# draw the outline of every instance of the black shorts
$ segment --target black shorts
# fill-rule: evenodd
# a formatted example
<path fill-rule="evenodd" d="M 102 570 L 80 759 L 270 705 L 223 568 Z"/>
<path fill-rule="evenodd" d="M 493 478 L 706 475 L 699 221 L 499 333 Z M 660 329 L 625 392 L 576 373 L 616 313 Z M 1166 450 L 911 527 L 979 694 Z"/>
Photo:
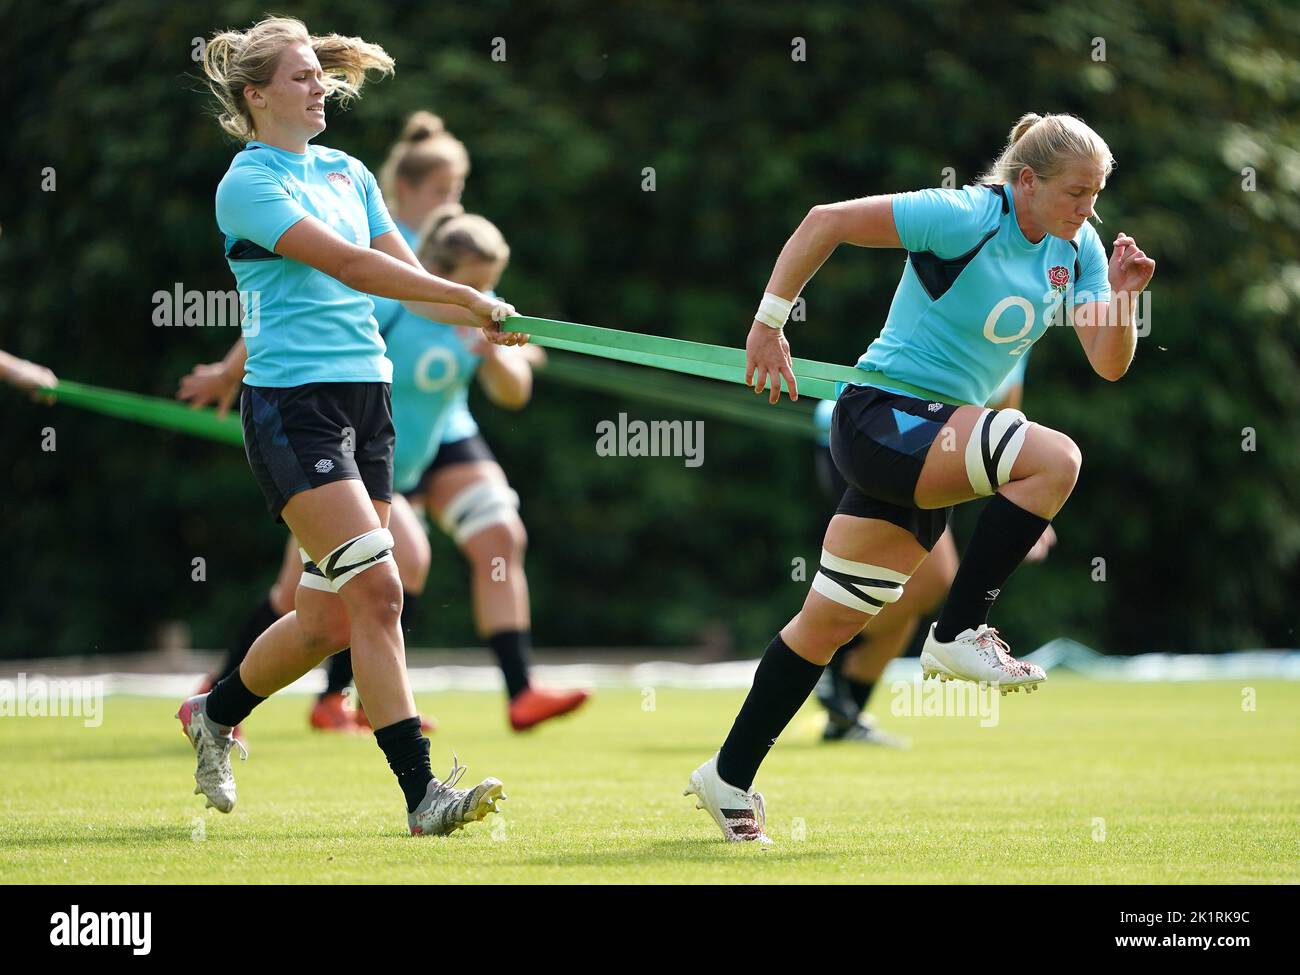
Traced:
<path fill-rule="evenodd" d="M 957 407 L 884 391 L 871 386 L 847 386 L 837 402 L 831 425 L 830 450 L 835 466 L 848 485 L 838 506 L 837 513 L 888 521 L 912 533 L 928 552 L 946 529 L 952 508 L 920 509 L 914 504 L 915 489 L 929 448 Z"/>
<path fill-rule="evenodd" d="M 496 462 L 496 458 L 481 434 L 477 433 L 469 437 L 442 444 L 429 465 L 421 475 L 415 487 L 404 493 L 408 497 L 421 495 L 427 492 L 430 480 L 436 472 L 443 468 L 457 464 L 484 461 Z"/>
<path fill-rule="evenodd" d="M 818 484 L 821 489 L 830 501 L 838 503 L 849 486 L 836 467 L 828 445 L 819 444 L 816 448 L 815 461 L 815 468 Z"/>
<path fill-rule="evenodd" d="M 247 458 L 272 516 L 280 523 L 283 507 L 294 494 L 339 480 L 352 479 L 362 481 L 371 499 L 391 502 L 395 435 L 392 419 L 389 384 L 380 382 L 321 383 L 282 388 L 242 386 L 240 409 Z"/>

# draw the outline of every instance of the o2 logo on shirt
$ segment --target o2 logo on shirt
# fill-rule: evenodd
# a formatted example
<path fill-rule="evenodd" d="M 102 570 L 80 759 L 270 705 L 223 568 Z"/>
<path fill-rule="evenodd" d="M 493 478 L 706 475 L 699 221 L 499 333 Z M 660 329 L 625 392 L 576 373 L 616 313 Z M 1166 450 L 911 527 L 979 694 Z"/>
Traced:
<path fill-rule="evenodd" d="M 1033 339 L 1030 335 L 1035 325 L 1037 318 L 1036 307 L 1027 299 L 1018 295 L 1010 295 L 998 302 L 989 313 L 983 326 L 983 335 L 989 341 L 996 344 L 1021 343 L 1009 351 L 1011 355 L 1019 355 L 1032 344 Z M 1011 308 L 1018 308 L 1024 315 L 1023 326 L 1013 334 L 997 334 L 997 326 L 1003 314 Z M 1049 321 L 1058 306 L 1055 305 L 1045 311 L 1045 319 Z"/>
<path fill-rule="evenodd" d="M 1036 319 L 1036 310 L 1033 304 L 1020 295 L 1010 295 L 998 302 L 990 312 L 986 319 L 983 330 L 984 338 L 996 344 L 1002 344 L 1024 340 L 1025 347 L 1033 341 L 1025 337 L 1033 330 Z M 1024 317 L 1023 325 L 1017 333 L 1008 335 L 998 335 L 996 327 L 1004 312 L 1013 307 L 1021 310 Z M 1019 354 L 1020 350 L 1013 350 L 1011 354 Z"/>
<path fill-rule="evenodd" d="M 414 370 L 414 381 L 418 390 L 427 393 L 438 393 L 455 384 L 459 377 L 459 362 L 454 352 L 446 347 L 432 346 L 423 353 L 416 362 Z"/>

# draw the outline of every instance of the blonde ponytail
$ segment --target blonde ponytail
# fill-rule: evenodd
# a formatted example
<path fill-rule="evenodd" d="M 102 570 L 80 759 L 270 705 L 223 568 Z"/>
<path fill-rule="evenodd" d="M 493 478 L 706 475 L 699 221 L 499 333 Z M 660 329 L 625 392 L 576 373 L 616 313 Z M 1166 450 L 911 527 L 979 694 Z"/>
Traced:
<path fill-rule="evenodd" d="M 271 82 L 283 50 L 290 45 L 304 43 L 311 46 L 321 64 L 326 98 L 335 97 L 344 108 L 353 98 L 358 97 L 370 70 L 386 76 L 393 73 L 394 61 L 382 48 L 357 37 L 346 37 L 336 34 L 312 36 L 303 22 L 294 18 L 269 17 L 245 31 L 216 31 L 204 48 L 203 67 L 209 89 L 218 102 L 217 119 L 223 130 L 244 143 L 256 137 L 253 117 L 244 95 L 245 86 L 263 87 Z"/>
<path fill-rule="evenodd" d="M 409 116 L 397 141 L 392 147 L 379 173 L 381 191 L 391 206 L 396 204 L 397 185 L 399 180 L 413 186 L 419 184 L 431 173 L 444 167 L 450 167 L 455 175 L 462 180 L 468 176 L 470 169 L 469 155 L 463 143 L 449 132 L 439 116 L 426 110 L 419 110 Z"/>

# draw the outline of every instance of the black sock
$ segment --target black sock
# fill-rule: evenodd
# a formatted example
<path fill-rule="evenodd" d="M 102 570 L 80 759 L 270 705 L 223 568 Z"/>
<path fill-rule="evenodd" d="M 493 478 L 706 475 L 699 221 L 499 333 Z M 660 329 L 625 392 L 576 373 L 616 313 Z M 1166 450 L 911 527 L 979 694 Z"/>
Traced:
<path fill-rule="evenodd" d="M 420 593 L 415 593 L 404 589 L 403 605 L 400 616 L 400 621 L 405 643 L 419 618 L 419 611 Z"/>
<path fill-rule="evenodd" d="M 836 651 L 827 665 L 826 670 L 837 677 L 842 675 L 844 664 L 849 653 L 855 644 L 857 638 L 855 637 L 853 641 L 842 646 Z"/>
<path fill-rule="evenodd" d="M 238 669 L 255 640 L 281 616 L 273 607 L 269 595 L 249 614 L 242 626 L 219 671 L 212 681 L 214 685 Z"/>
<path fill-rule="evenodd" d="M 831 723 L 840 728 L 846 729 L 854 723 L 861 708 L 856 706 L 849 679 L 843 673 L 848 656 L 862 641 L 862 634 L 858 634 L 836 651 L 826 669 L 818 689 L 819 701 L 827 710 Z"/>
<path fill-rule="evenodd" d="M 760 765 L 777 738 L 800 708 L 816 684 L 824 668 L 806 660 L 789 648 L 778 633 L 770 643 L 757 668 L 752 687 L 719 753 L 717 767 L 719 776 L 731 786 L 748 791 Z"/>
<path fill-rule="evenodd" d="M 332 655 L 327 662 L 327 686 L 320 696 L 322 698 L 344 691 L 353 679 L 353 668 L 350 648 L 346 648 Z"/>
<path fill-rule="evenodd" d="M 531 646 L 531 633 L 527 630 L 507 630 L 488 635 L 487 641 L 496 656 L 505 679 L 508 697 L 512 699 L 529 687 L 528 669 Z"/>
<path fill-rule="evenodd" d="M 839 693 L 846 701 L 855 700 L 852 690 L 852 680 L 844 672 L 849 656 L 864 643 L 864 634 L 860 632 L 837 650 L 835 655 L 832 659 L 836 686 Z"/>
<path fill-rule="evenodd" d="M 966 550 L 935 628 L 936 639 L 946 642 L 953 640 L 959 632 L 986 624 L 990 607 L 1007 580 L 1050 524 L 1050 520 L 1029 512 L 999 494 L 994 496 L 981 515 Z"/>
<path fill-rule="evenodd" d="M 859 714 L 865 709 L 875 685 L 875 682 L 864 682 L 851 678 L 845 677 L 845 682 L 848 688 L 850 696 L 857 708 Z"/>
<path fill-rule="evenodd" d="M 428 784 L 434 779 L 429 762 L 430 741 L 420 731 L 420 718 L 416 716 L 376 730 L 374 735 L 399 783 L 405 797 L 408 813 L 413 812 L 426 795 Z"/>
<path fill-rule="evenodd" d="M 837 649 L 826 668 L 838 678 L 842 678 L 845 665 L 850 655 L 863 642 L 863 635 L 859 633 Z"/>
<path fill-rule="evenodd" d="M 207 697 L 205 708 L 208 719 L 219 725 L 233 727 L 241 723 L 264 698 L 254 694 L 244 685 L 237 669 L 217 683 Z"/>

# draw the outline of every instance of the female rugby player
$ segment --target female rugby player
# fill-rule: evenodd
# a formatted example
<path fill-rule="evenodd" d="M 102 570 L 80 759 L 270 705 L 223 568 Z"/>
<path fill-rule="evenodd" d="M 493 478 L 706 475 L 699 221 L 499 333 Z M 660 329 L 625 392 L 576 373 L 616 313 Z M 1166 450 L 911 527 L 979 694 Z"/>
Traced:
<path fill-rule="evenodd" d="M 727 840 L 765 842 L 763 798 L 751 788 L 760 763 L 817 682 L 830 657 L 883 607 L 898 600 L 908 579 L 944 531 L 952 505 L 994 494 L 981 515 L 937 622 L 931 626 L 921 658 L 924 674 L 1030 689 L 1046 678 L 1041 668 L 1018 661 L 986 617 L 1012 571 L 1038 541 L 1073 489 L 1081 463 L 1080 450 L 1065 434 L 1028 421 L 1019 410 L 989 410 L 983 405 L 1022 355 L 1058 316 L 1070 321 L 1094 371 L 1111 382 L 1125 375 L 1137 347 L 1132 313 L 1156 266 L 1127 234 L 1117 235 L 1108 265 L 1103 244 L 1087 221 L 1114 164 L 1102 138 L 1077 117 L 1028 114 L 1019 119 L 995 165 L 975 185 L 874 197 L 812 208 L 778 257 L 747 341 L 747 380 L 776 404 L 784 378 L 792 397 L 798 396 L 783 326 L 795 297 L 839 244 L 907 249 L 907 261 L 884 328 L 859 361 L 869 381 L 844 389 L 835 408 L 830 439 L 834 463 L 850 486 L 825 533 L 821 563 L 801 611 L 772 639 L 755 673 L 754 683 L 720 751 L 691 775 L 687 790 L 711 814 Z"/>
<path fill-rule="evenodd" d="M 224 130 L 244 143 L 217 189 L 216 216 L 240 290 L 261 292 L 260 317 L 243 325 L 248 358 L 240 402 L 247 457 L 273 517 L 287 524 L 330 590 L 298 588 L 295 609 L 259 636 L 239 670 L 182 705 L 178 717 L 197 754 L 196 786 L 219 811 L 230 812 L 237 796 L 230 767 L 231 729 L 265 699 L 346 645 L 353 647 L 358 690 L 367 705 L 378 742 L 406 798 L 409 830 L 414 834 L 446 834 L 493 811 L 504 790 L 493 777 L 466 791 L 455 787 L 464 770 L 455 763 L 446 783 L 434 778 L 406 674 L 400 615 L 402 595 L 388 524 L 392 499 L 393 427 L 388 396 L 392 365 L 384 356 L 369 294 L 417 302 L 442 321 L 481 329 L 495 341 L 513 345 L 526 339 L 502 334 L 496 322 L 514 312 L 511 306 L 425 272 L 392 223 L 372 173 L 348 154 L 310 144 L 325 128 L 325 102 L 332 95 L 344 103 L 358 94 L 370 71 L 392 74 L 393 60 L 380 48 L 357 37 L 311 36 L 300 20 L 269 17 L 246 31 L 220 31 L 207 43 L 203 63 Z"/>
<path fill-rule="evenodd" d="M 532 362 L 542 355 L 540 348 L 527 346 L 514 355 L 498 356 L 489 343 L 476 343 L 482 355 L 468 352 L 463 342 L 449 342 L 452 329 L 430 329 L 398 301 L 375 297 L 375 317 L 396 366 L 392 388 L 399 487 L 421 515 L 431 515 L 455 540 L 470 564 L 476 629 L 497 657 L 507 693 L 507 718 L 517 732 L 577 709 L 590 695 L 584 690 L 552 691 L 530 681 L 531 631 L 527 584 L 523 566 L 526 532 L 516 510 L 517 498 L 468 409 L 468 384 L 480 362 L 486 365 L 479 378 L 490 400 L 516 410 L 530 398 Z M 500 232 L 483 218 L 464 214 L 457 204 L 470 169 L 468 152 L 433 112 L 418 111 L 411 115 L 380 171 L 380 181 L 396 227 L 412 248 L 421 251 L 423 265 L 434 274 L 486 291 L 496 287 L 510 253 Z M 294 594 L 304 575 L 296 544 L 290 539 L 278 578 L 243 626 L 216 679 L 238 668 L 256 636 L 293 608 Z M 430 549 L 404 498 L 395 499 L 390 526 L 397 542 L 394 553 L 404 590 L 402 624 L 408 633 L 429 569 Z M 343 694 L 353 676 L 350 651 L 344 650 L 328 658 L 326 686 L 313 707 L 309 721 L 316 729 L 345 732 L 371 729 L 363 708 L 348 709 Z M 182 381 L 180 396 L 198 405 L 211 401 L 229 403 L 243 373 L 245 357 L 241 341 L 222 364 L 200 365 Z M 402 467 L 418 462 L 420 477 L 403 486 Z M 433 455 L 427 454 L 427 431 L 442 430 Z M 401 363 L 394 357 L 394 341 L 400 344 Z M 424 730 L 432 730 L 432 722 L 422 718 Z"/>

